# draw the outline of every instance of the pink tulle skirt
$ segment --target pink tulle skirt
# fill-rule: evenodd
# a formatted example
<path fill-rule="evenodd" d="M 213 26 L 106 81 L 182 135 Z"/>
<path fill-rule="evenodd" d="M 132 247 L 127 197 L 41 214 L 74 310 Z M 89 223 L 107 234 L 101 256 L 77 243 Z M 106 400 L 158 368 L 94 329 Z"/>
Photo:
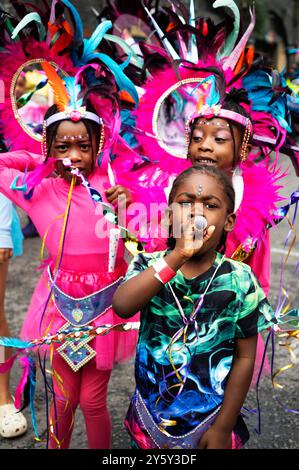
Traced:
<path fill-rule="evenodd" d="M 63 326 L 66 321 L 60 314 L 53 301 L 47 302 L 50 292 L 49 287 L 47 270 L 45 270 L 42 275 L 35 289 L 21 332 L 21 338 L 28 341 L 42 337 L 48 334 L 54 334 Z M 127 360 L 134 355 L 138 336 L 138 331 L 130 331 L 120 332 L 112 331 L 103 336 L 98 336 L 88 344 L 96 351 L 96 360 L 97 368 L 103 370 L 112 369 L 115 362 L 122 362 Z M 107 286 L 116 280 L 126 272 L 126 263 L 120 263 L 120 265 L 113 273 L 101 272 L 91 273 L 60 270 L 56 280 L 57 286 L 65 293 L 76 298 L 87 296 Z M 119 318 L 111 307 L 106 312 L 91 323 L 91 326 L 96 327 L 103 325 L 124 323 L 126 320 Z M 127 320 L 134 322 L 139 321 L 139 313 Z"/>

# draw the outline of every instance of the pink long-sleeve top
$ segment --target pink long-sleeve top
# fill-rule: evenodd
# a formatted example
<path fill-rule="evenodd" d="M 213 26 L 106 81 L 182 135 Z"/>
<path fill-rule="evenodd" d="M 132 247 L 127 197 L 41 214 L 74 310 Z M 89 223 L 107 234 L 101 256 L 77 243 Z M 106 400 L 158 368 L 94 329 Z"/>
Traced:
<path fill-rule="evenodd" d="M 22 178 L 25 168 L 34 169 L 40 161 L 41 156 L 22 151 L 2 154 L 0 158 L 0 186 L 1 192 L 14 202 L 29 215 L 42 238 L 49 227 L 49 231 L 46 240 L 46 246 L 53 262 L 57 259 L 59 243 L 63 222 L 63 217 L 55 221 L 56 218 L 65 212 L 70 185 L 62 178 L 52 177 L 46 178 L 36 187 L 30 200 L 25 199 L 22 192 L 12 190 L 10 186 L 15 177 L 19 176 L 18 185 L 22 185 Z M 109 236 L 100 237 L 103 217 L 100 205 L 95 206 L 83 185 L 74 186 L 61 267 L 63 269 L 85 271 L 89 272 L 106 270 L 108 265 Z M 99 191 L 103 199 L 107 203 L 105 196 L 105 190 L 111 186 L 107 175 L 98 168 L 89 178 L 90 185 Z M 122 263 L 124 250 L 122 242 L 119 247 L 117 262 Z M 115 225 L 105 220 L 104 229 L 111 228 Z"/>
<path fill-rule="evenodd" d="M 57 286 L 65 293 L 75 298 L 79 298 L 92 294 L 112 283 L 126 272 L 127 264 L 124 259 L 124 246 L 122 240 L 119 242 L 114 272 L 108 274 L 109 244 L 109 229 L 115 226 L 104 218 L 101 204 L 96 206 L 84 187 L 80 185 L 73 188 L 70 210 L 67 226 L 63 251 L 59 272 L 56 281 Z M 25 169 L 32 170 L 41 162 L 41 156 L 25 151 L 16 151 L 0 155 L 0 191 L 28 214 L 32 220 L 42 239 L 48 230 L 45 243 L 50 259 L 50 267 L 53 272 L 58 255 L 63 222 L 63 217 L 57 218 L 65 213 L 70 186 L 64 179 L 50 176 L 42 181 L 35 189 L 30 199 L 25 199 L 22 192 L 11 189 L 11 183 L 18 177 L 17 185 L 21 185 Z M 115 360 L 120 361 L 130 356 L 133 352 L 136 340 L 136 332 L 120 333 L 112 332 L 107 335 L 96 337 L 97 363 L 98 368 L 111 369 Z M 41 328 L 40 324 L 49 290 L 47 273 L 45 269 L 36 288 L 22 330 L 22 338 L 31 339 L 40 337 L 47 329 L 47 323 Z M 90 185 L 98 191 L 106 203 L 105 192 L 111 185 L 107 174 L 98 167 L 88 178 Z M 50 332 L 55 333 L 65 322 L 53 303 L 50 313 L 47 317 L 51 324 Z M 94 321 L 94 325 L 122 323 L 113 310 L 109 309 L 104 315 Z"/>

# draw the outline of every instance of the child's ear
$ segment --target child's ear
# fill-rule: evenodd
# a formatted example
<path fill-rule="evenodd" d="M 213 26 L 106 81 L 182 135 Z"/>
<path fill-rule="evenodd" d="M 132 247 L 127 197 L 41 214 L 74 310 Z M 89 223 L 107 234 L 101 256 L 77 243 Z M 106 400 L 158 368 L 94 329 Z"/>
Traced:
<path fill-rule="evenodd" d="M 234 213 L 232 213 L 228 215 L 224 226 L 224 230 L 227 232 L 231 232 L 233 230 L 236 220 L 236 214 Z"/>

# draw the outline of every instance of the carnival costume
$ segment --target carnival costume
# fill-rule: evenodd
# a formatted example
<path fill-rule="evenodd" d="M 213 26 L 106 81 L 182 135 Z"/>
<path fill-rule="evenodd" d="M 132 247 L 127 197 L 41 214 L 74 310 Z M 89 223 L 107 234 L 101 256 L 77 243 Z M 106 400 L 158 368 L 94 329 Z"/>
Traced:
<path fill-rule="evenodd" d="M 128 43 L 142 62 L 132 61 L 127 71 L 129 75 L 139 88 L 141 97 L 137 111 L 123 117 L 122 133 L 134 150 L 144 156 L 143 165 L 135 165 L 135 173 L 140 185 L 146 189 L 145 205 L 153 202 L 166 205 L 170 187 L 175 177 L 191 164 L 187 159 L 192 119 L 221 117 L 244 128 L 244 136 L 239 163 L 234 173 L 233 179 L 237 203 L 235 210 L 237 215 L 236 224 L 226 241 L 226 255 L 249 264 L 267 295 L 270 287 L 270 251 L 269 228 L 284 218 L 291 205 L 298 202 L 298 191 L 294 191 L 286 205 L 279 209 L 281 181 L 284 174 L 277 164 L 279 151 L 290 157 L 297 175 L 299 175 L 299 149 L 293 138 L 287 101 L 288 90 L 284 76 L 262 65 L 262 61 L 254 57 L 254 46 L 249 42 L 255 23 L 255 11 L 250 10 L 250 23 L 245 31 L 241 31 L 240 12 L 234 1 L 217 1 L 212 4 L 214 8 L 227 7 L 232 17 L 223 9 L 224 20 L 218 24 L 207 18 L 197 18 L 195 14 L 194 1 L 190 0 L 190 10 L 182 3 L 169 1 L 169 8 L 138 1 L 130 2 L 130 12 L 125 2 L 114 0 L 98 15 L 99 19 L 110 18 L 114 26 L 113 32 Z M 247 91 L 250 104 L 239 103 L 250 115 L 250 120 L 225 110 L 225 98 L 231 91 L 243 89 Z M 165 249 L 167 243 L 155 221 L 151 221 L 145 250 L 150 252 Z M 253 384 L 258 380 L 264 348 L 259 336 L 257 355 Z M 246 159 L 248 141 L 254 145 Z M 271 152 L 275 152 L 274 163 L 270 158 Z M 119 56 L 119 49 L 115 48 L 115 54 Z"/>
<path fill-rule="evenodd" d="M 124 245 L 120 230 L 129 238 L 125 228 L 117 225 L 117 216 L 105 196 L 105 191 L 118 180 L 116 165 L 110 165 L 110 150 L 120 139 L 118 135 L 119 116 L 118 91 L 124 91 L 131 104 L 139 100 L 134 85 L 125 75 L 121 67 L 106 55 L 93 52 L 110 26 L 110 22 L 100 25 L 89 40 L 83 39 L 83 29 L 80 17 L 72 5 L 66 0 L 60 2 L 54 1 L 51 10 L 42 16 L 35 12 L 27 14 L 14 30 L 13 37 L 21 37 L 25 26 L 27 35 L 15 44 L 9 40 L 1 54 L 0 76 L 6 81 L 16 56 L 21 63 L 13 78 L 1 117 L 1 123 L 10 152 L 0 155 L 0 191 L 25 211 L 30 217 L 43 240 L 42 251 L 47 248 L 48 258 L 42 265 L 43 273 L 34 292 L 21 334 L 24 343 L 37 338 L 59 335 L 59 343 L 54 353 L 52 373 L 56 398 L 55 412 L 58 416 L 58 428 L 52 410 L 49 430 L 51 439 L 59 445 L 68 445 L 74 412 L 79 402 L 84 411 L 90 447 L 94 447 L 98 432 L 91 423 L 97 411 L 88 409 L 85 403 L 94 399 L 102 385 L 101 408 L 98 413 L 105 413 L 101 429 L 108 427 L 105 390 L 113 364 L 130 358 L 135 350 L 137 332 L 122 322 L 123 328 L 115 329 L 115 325 L 121 323 L 111 307 L 113 294 L 126 272 L 127 264 L 124 259 Z M 73 167 L 73 179 L 70 185 L 54 174 L 55 160 L 49 157 L 45 138 L 47 127 L 67 119 L 72 121 L 95 122 L 99 129 L 99 148 L 94 170 L 87 180 Z M 14 90 L 22 69 L 38 64 L 41 80 L 32 92 L 21 96 L 21 103 L 26 103 L 36 90 L 51 85 L 58 108 L 56 113 L 40 124 L 42 131 L 26 127 L 17 110 Z M 20 408 L 22 392 L 29 387 L 30 403 L 36 436 L 38 432 L 34 416 L 34 359 L 23 357 L 24 374 L 16 392 L 16 406 Z M 64 387 L 76 380 L 69 370 L 78 373 L 79 382 L 88 376 L 89 384 L 97 377 L 97 390 L 82 386 L 84 398 L 77 396 L 80 386 L 73 383 L 71 396 L 64 395 Z M 108 327 L 109 334 L 88 336 L 78 340 L 80 334 L 101 326 Z M 45 374 L 43 353 L 48 351 L 52 359 L 53 349 L 45 344 L 39 351 L 40 366 Z M 65 5 L 74 20 L 73 28 L 66 22 L 64 13 Z M 7 14 L 5 36 L 13 31 L 12 20 Z M 84 100 L 86 95 L 97 113 L 86 110 Z M 10 370 L 14 357 L 1 367 L 1 371 Z M 72 342 L 62 341 L 71 332 L 78 339 Z M 41 41 L 32 39 L 36 32 L 37 23 Z M 41 144 L 42 154 L 31 152 Z M 81 178 L 82 184 L 74 186 L 74 178 Z M 12 125 L 10 117 L 17 118 Z M 28 23 L 34 26 L 28 31 Z M 97 373 L 92 366 L 96 362 Z M 45 29 L 48 19 L 50 25 Z"/>

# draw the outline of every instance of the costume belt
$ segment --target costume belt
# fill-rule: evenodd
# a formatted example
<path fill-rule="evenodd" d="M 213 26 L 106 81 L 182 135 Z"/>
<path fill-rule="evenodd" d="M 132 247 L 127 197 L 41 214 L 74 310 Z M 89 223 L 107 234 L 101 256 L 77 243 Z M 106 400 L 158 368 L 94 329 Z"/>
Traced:
<path fill-rule="evenodd" d="M 197 449 L 199 441 L 201 437 L 213 423 L 217 417 L 219 410 L 220 412 L 221 405 L 216 408 L 212 413 L 190 432 L 180 436 L 176 436 L 170 435 L 167 431 L 159 429 L 160 428 L 153 419 L 142 398 L 138 390 L 136 390 L 131 404 L 132 408 L 131 410 L 136 419 L 142 423 L 152 441 L 152 448 L 168 448 Z"/>
<path fill-rule="evenodd" d="M 57 309 L 66 322 L 59 330 L 60 333 L 66 334 L 72 331 L 80 330 L 94 321 L 104 314 L 112 307 L 112 298 L 117 288 L 123 280 L 123 275 L 111 284 L 92 294 L 81 298 L 75 298 L 68 295 L 58 288 L 53 281 L 52 274 L 48 266 L 48 272 L 50 283 L 50 287 L 53 286 L 53 297 L 54 303 Z M 97 354 L 87 343 L 93 339 L 91 336 L 84 339 L 73 342 L 65 341 L 57 350 L 75 372 L 78 370 Z"/>

